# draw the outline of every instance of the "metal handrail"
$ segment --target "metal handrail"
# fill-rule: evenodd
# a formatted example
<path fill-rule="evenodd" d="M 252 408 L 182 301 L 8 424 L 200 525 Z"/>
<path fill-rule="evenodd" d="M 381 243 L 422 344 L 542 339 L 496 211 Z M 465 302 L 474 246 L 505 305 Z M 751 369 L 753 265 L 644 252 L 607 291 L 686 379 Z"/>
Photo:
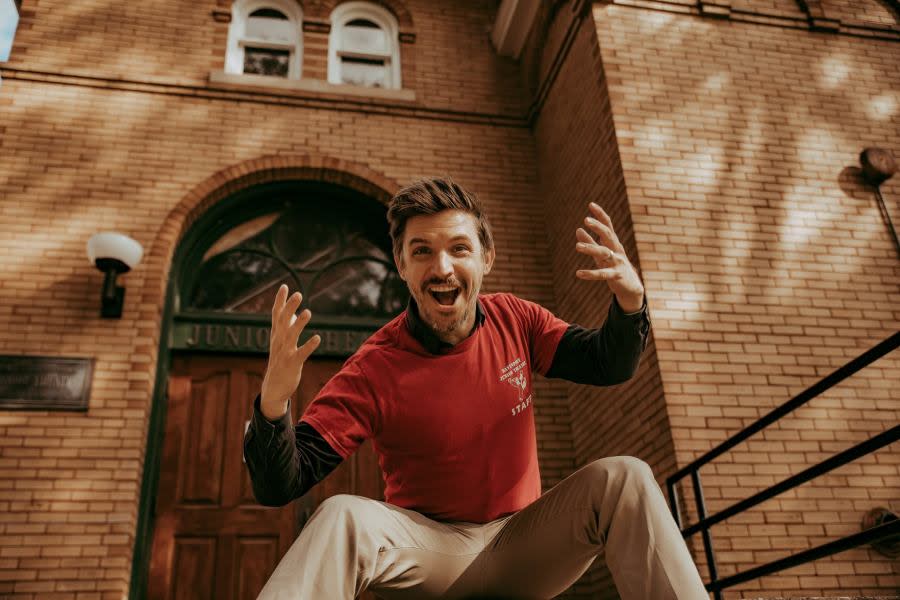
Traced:
<path fill-rule="evenodd" d="M 669 477 L 669 480 L 679 480 L 708 463 L 764 428 L 835 385 L 900 346 L 900 331 L 878 344 L 858 357 L 832 373 L 750 425 L 727 440 L 723 442 Z"/>
<path fill-rule="evenodd" d="M 687 537 L 703 529 L 709 528 L 718 523 L 736 514 L 744 511 L 783 492 L 798 486 L 818 476 L 890 444 L 900 439 L 900 424 L 879 434 L 872 438 L 845 450 L 782 481 L 711 516 L 701 520 L 683 530 L 683 535 Z"/>
<path fill-rule="evenodd" d="M 699 472 L 700 468 L 761 430 L 900 346 L 900 331 L 829 375 L 723 442 L 668 478 L 666 482 L 672 513 L 680 530 L 682 526 L 675 484 L 689 474 L 692 480 L 698 513 L 698 522 L 681 530 L 685 538 L 701 531 L 711 580 L 705 587 L 714 593 L 716 600 L 722 600 L 721 589 L 861 545 L 900 533 L 900 522 L 893 522 L 866 530 L 730 576 L 720 580 L 718 576 L 711 531 L 712 526 L 779 494 L 900 439 L 900 425 L 891 428 L 804 470 L 713 515 L 707 516 Z"/>
<path fill-rule="evenodd" d="M 722 579 L 706 587 L 710 591 L 718 591 L 775 572 L 802 564 L 859 546 L 892 536 L 900 534 L 900 520 L 888 522 L 800 552 Z"/>

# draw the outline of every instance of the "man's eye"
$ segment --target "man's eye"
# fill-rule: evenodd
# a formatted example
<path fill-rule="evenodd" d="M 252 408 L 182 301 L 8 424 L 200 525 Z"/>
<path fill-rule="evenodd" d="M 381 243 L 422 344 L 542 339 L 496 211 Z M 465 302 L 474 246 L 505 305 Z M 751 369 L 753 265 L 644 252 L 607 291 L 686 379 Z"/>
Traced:
<path fill-rule="evenodd" d="M 428 248 L 424 247 L 418 247 L 414 249 L 413 250 L 412 254 L 415 255 L 424 254 L 428 252 Z"/>
<path fill-rule="evenodd" d="M 469 247 L 468 246 L 460 245 L 461 246 L 456 246 L 454 249 L 455 252 L 460 253 L 466 253 L 470 251 Z"/>

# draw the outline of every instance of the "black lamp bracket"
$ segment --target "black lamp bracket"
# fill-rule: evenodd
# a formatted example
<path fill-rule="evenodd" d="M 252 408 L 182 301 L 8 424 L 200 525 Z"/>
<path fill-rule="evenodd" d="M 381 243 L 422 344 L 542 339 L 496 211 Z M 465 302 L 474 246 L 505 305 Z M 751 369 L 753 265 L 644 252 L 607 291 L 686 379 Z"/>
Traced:
<path fill-rule="evenodd" d="M 105 273 L 102 295 L 101 316 L 104 318 L 121 318 L 124 302 L 125 288 L 121 286 L 116 286 L 116 279 L 118 275 L 129 271 L 131 269 L 124 262 L 113 258 L 98 258 L 95 262 L 98 269 Z"/>

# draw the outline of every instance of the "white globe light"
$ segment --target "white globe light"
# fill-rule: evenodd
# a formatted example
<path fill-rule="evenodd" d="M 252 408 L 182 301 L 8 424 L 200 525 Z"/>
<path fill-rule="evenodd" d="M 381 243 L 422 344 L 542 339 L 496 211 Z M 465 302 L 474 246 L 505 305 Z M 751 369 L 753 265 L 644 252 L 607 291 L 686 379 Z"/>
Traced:
<path fill-rule="evenodd" d="M 102 232 L 94 235 L 88 240 L 87 247 L 88 256 L 92 264 L 96 264 L 97 259 L 114 259 L 122 262 L 130 269 L 134 268 L 140 263 L 143 253 L 143 248 L 137 241 L 123 234 L 115 232 Z"/>

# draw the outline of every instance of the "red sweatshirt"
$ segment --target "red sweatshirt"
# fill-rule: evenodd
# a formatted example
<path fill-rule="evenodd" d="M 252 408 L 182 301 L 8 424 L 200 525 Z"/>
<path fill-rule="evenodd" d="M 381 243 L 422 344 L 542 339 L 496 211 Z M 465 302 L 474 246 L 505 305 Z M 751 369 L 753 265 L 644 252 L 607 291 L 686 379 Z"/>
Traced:
<path fill-rule="evenodd" d="M 307 422 L 345 459 L 370 437 L 386 480 L 385 501 L 442 520 L 485 522 L 522 509 L 539 497 L 541 490 L 532 402 L 532 370 L 546 375 L 567 324 L 539 305 L 505 294 L 479 295 L 485 320 L 470 337 L 440 354 L 431 354 L 409 333 L 406 311 L 370 337 L 338 374 L 327 383 L 306 410 L 301 420 Z"/>

